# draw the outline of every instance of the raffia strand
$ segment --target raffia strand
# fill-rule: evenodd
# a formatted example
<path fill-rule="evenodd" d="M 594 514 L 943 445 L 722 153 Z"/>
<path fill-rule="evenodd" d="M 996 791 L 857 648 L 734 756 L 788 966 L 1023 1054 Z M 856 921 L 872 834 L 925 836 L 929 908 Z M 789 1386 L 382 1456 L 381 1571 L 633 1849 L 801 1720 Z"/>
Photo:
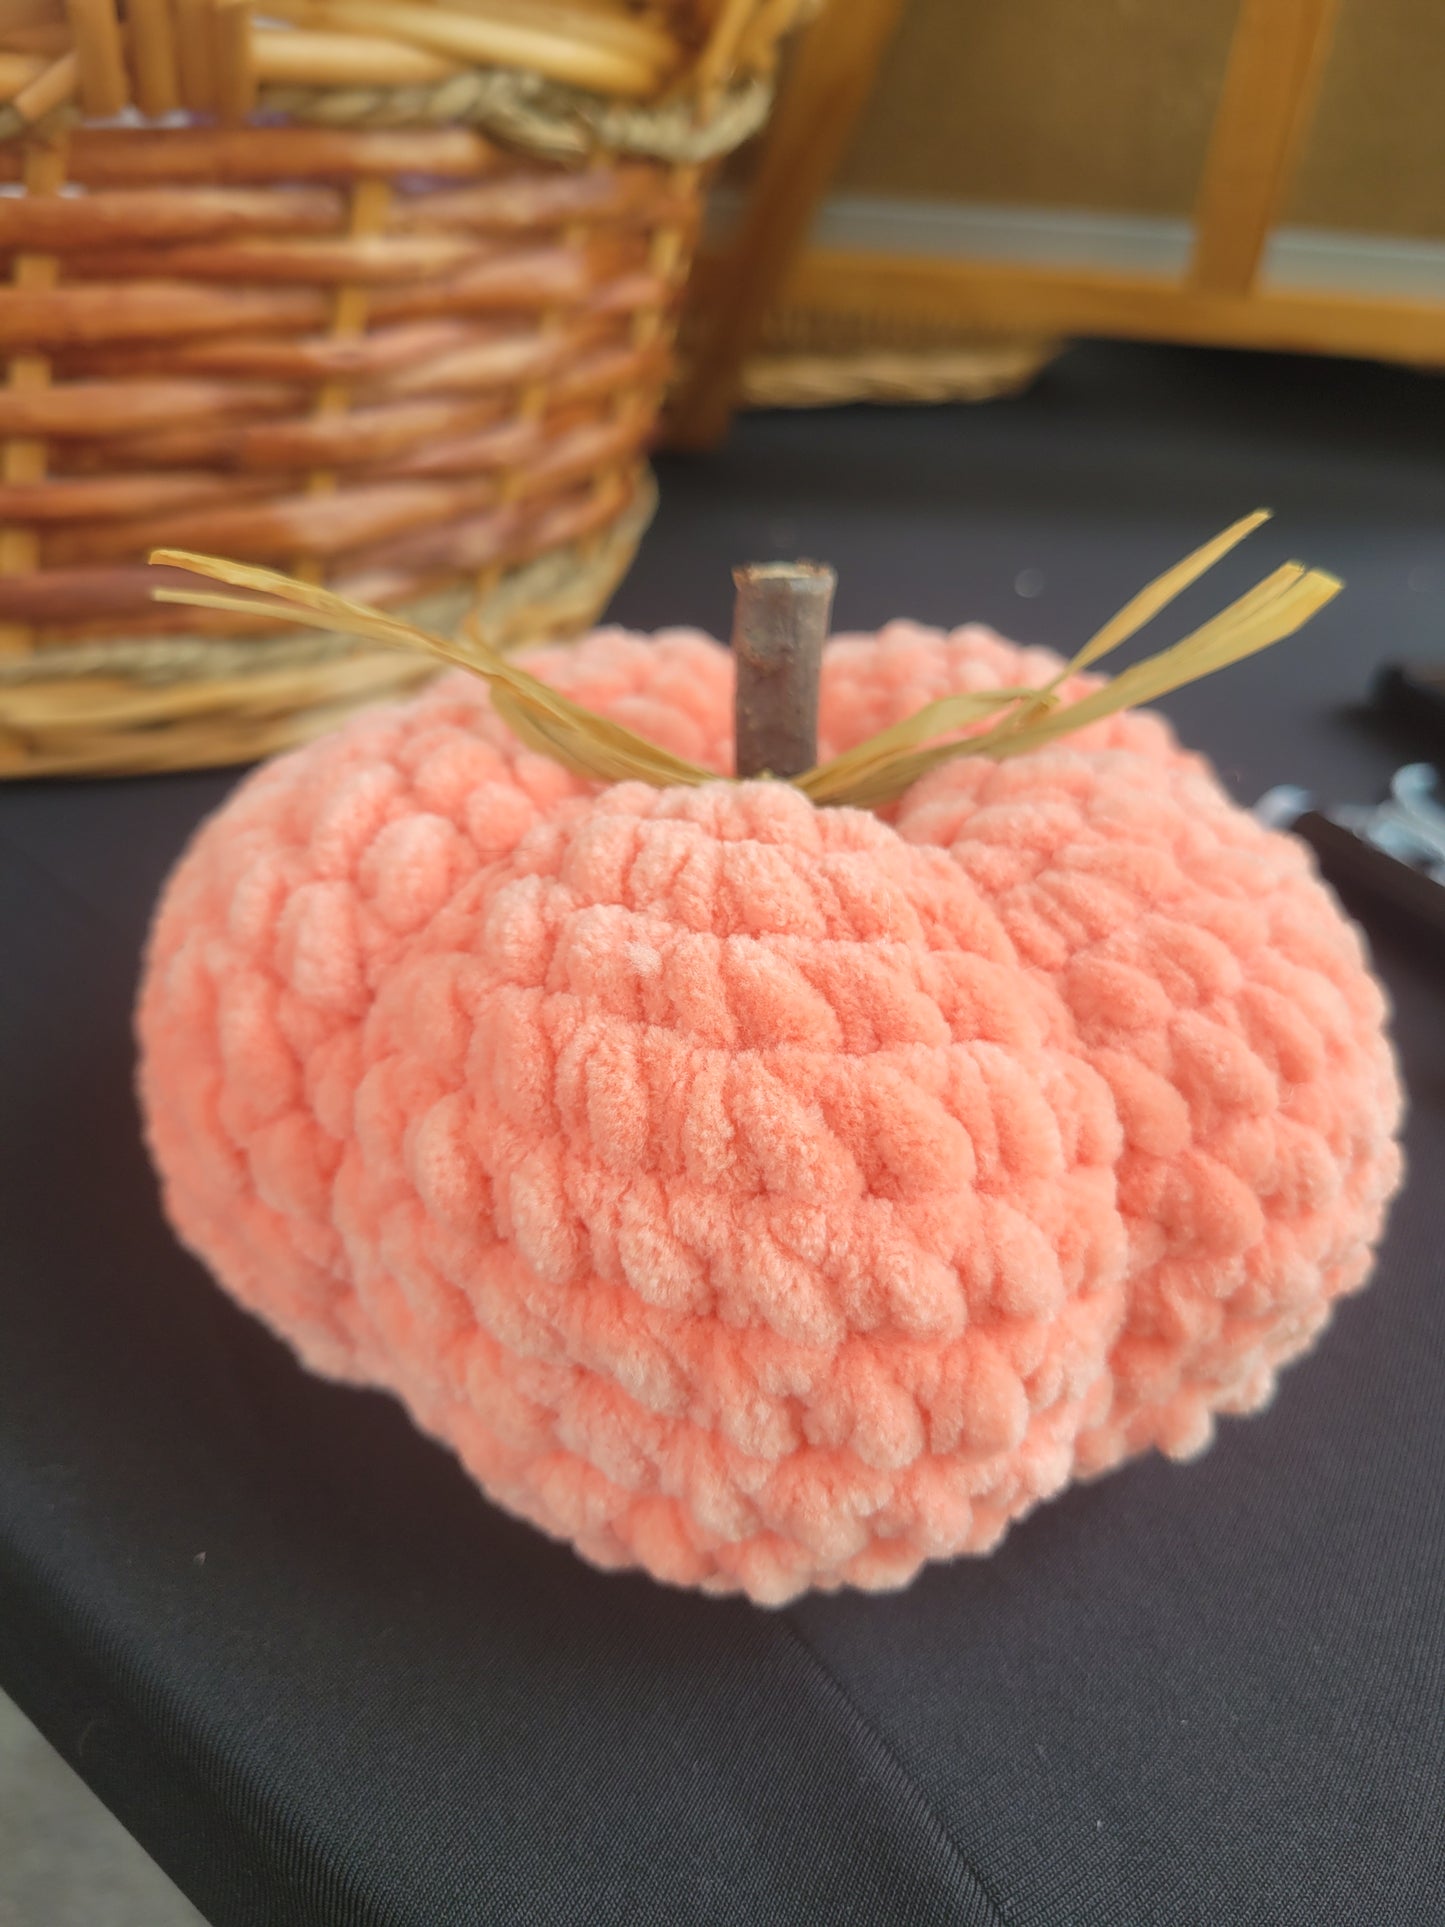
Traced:
<path fill-rule="evenodd" d="M 1341 590 L 1338 578 L 1295 562 L 1285 564 L 1182 640 L 1128 668 L 1072 703 L 1061 700 L 1066 682 L 1126 642 L 1270 514 L 1259 509 L 1234 524 L 1142 589 L 1044 686 L 1005 688 L 943 697 L 835 758 L 789 779 L 818 806 L 886 807 L 931 770 L 959 756 L 1011 757 L 1037 750 L 1090 723 L 1157 698 L 1237 662 L 1293 634 Z M 560 694 L 473 633 L 450 639 L 273 571 L 180 550 L 156 550 L 150 562 L 192 572 L 245 594 L 169 588 L 156 590 L 156 600 L 263 617 L 421 651 L 485 678 L 498 713 L 521 741 L 589 780 L 605 784 L 635 779 L 659 788 L 728 780 L 657 745 Z"/>

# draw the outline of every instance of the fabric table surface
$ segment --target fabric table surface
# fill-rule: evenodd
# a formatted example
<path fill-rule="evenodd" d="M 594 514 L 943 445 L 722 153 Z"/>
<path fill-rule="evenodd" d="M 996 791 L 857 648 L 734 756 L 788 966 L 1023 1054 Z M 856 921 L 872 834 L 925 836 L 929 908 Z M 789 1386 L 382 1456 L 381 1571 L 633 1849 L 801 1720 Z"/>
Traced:
<path fill-rule="evenodd" d="M 218 1927 L 794 1923 L 976 1923 L 978 1927 L 1431 1927 L 1445 1918 L 1445 980 L 1440 958 L 1365 911 L 1411 1094 L 1408 1180 L 1376 1276 L 1257 1419 L 1224 1422 L 1213 1450 L 1184 1468 L 1152 1458 L 1062 1497 L 1013 1530 L 995 1556 L 931 1568 L 902 1595 L 818 1597 L 773 1614 L 597 1572 L 489 1506 L 389 1398 L 319 1383 L 209 1283 L 162 1223 L 133 1108 L 130 1009 L 149 905 L 189 831 L 236 780 L 228 773 L 8 787 L 0 797 L 0 1682 Z M 634 627 L 690 622 L 726 634 L 732 562 L 758 555 L 813 554 L 839 565 L 838 626 L 980 618 L 1021 640 L 1073 646 L 1144 581 L 1258 501 L 1278 518 L 1192 591 L 1164 641 L 1296 553 L 1349 585 L 1306 633 L 1165 705 L 1243 801 L 1288 780 L 1331 800 L 1374 800 L 1412 749 L 1359 711 L 1380 662 L 1445 653 L 1445 384 L 1403 370 L 1104 346 L 1071 350 L 1025 398 L 976 408 L 751 417 L 716 456 L 662 461 L 662 511 L 613 613 Z"/>

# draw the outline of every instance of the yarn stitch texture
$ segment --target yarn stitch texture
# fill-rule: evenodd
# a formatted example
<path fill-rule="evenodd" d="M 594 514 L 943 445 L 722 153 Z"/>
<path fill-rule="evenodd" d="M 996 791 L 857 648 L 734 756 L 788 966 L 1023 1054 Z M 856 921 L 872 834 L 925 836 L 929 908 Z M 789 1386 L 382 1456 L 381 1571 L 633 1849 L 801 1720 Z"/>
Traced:
<path fill-rule="evenodd" d="M 1011 1523 L 1061 1487 L 1154 1447 L 1182 1459 L 1208 1445 L 1216 1414 L 1257 1411 L 1345 1294 L 1362 1285 L 1398 1175 L 1399 1092 L 1381 998 L 1359 941 L 1298 844 L 1239 810 L 1157 714 L 1129 712 L 1013 762 L 962 758 L 925 779 L 885 816 L 815 807 L 782 783 L 596 790 L 515 742 L 475 679 L 457 674 L 258 771 L 201 830 L 168 884 L 152 934 L 139 1014 L 142 1103 L 170 1217 L 184 1242 L 319 1373 L 390 1388 L 496 1500 L 606 1568 L 641 1566 L 661 1580 L 778 1605 L 808 1588 L 899 1587 L 928 1560 L 991 1550 Z M 643 639 L 608 629 L 529 664 L 573 697 L 720 773 L 731 770 L 731 657 L 694 631 Z M 1049 678 L 1058 659 L 971 626 L 948 635 L 902 622 L 829 645 L 823 672 L 820 756 L 836 754 L 940 695 Z"/>

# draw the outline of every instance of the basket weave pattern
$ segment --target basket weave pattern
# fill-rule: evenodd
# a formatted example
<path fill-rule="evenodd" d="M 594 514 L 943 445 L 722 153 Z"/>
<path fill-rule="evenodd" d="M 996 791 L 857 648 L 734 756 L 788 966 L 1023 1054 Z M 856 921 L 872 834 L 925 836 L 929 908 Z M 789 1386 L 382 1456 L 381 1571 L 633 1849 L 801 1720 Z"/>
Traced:
<path fill-rule="evenodd" d="M 473 132 L 248 131 L 80 134 L 70 149 L 30 149 L 26 197 L 0 199 L 0 238 L 28 273 L 0 304 L 0 343 L 33 371 L 0 394 L 0 430 L 9 440 L 0 509 L 9 548 L 0 604 L 11 644 L 161 628 L 143 555 L 163 540 L 318 572 L 392 603 L 420 594 L 441 573 L 493 570 L 596 531 L 628 501 L 668 360 L 663 325 L 694 221 L 690 170 L 603 163 L 578 174 L 513 159 Z M 13 479 L 18 442 L 41 474 Z M 85 194 L 61 195 L 60 167 Z"/>
<path fill-rule="evenodd" d="M 670 369 L 674 320 L 697 225 L 709 138 L 694 101 L 607 100 L 547 75 L 468 75 L 443 62 L 429 98 L 469 92 L 472 125 L 394 125 L 398 101 L 425 121 L 417 68 L 397 55 L 399 87 L 310 87 L 256 100 L 255 75 L 227 118 L 216 61 L 210 95 L 220 109 L 180 125 L 70 125 L 86 106 L 113 113 L 132 75 L 143 80 L 146 9 L 132 6 L 121 76 L 96 55 L 94 21 L 117 23 L 107 0 L 70 9 L 80 58 L 70 82 L 80 89 L 0 145 L 1 352 L 9 361 L 0 401 L 0 773 L 159 767 L 253 756 L 329 720 L 337 707 L 416 678 L 415 662 L 385 653 L 358 677 L 357 655 L 228 650 L 216 676 L 197 641 L 236 639 L 244 618 L 156 607 L 147 550 L 165 543 L 282 567 L 362 601 L 473 616 L 497 642 L 578 629 L 595 614 L 625 567 L 651 501 L 644 455 Z M 587 132 L 611 113 L 635 151 L 604 150 Z M 518 128 L 534 128 L 538 153 L 518 147 Z M 503 117 L 507 140 L 486 131 L 487 113 Z M 298 118 L 272 118 L 280 99 Z"/>

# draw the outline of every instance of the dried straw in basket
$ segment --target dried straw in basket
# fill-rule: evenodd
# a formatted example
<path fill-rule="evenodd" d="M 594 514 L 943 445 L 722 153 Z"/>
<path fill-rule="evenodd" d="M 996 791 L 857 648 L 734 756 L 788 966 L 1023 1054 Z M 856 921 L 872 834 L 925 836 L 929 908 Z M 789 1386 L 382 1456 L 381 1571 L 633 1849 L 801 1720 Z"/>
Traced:
<path fill-rule="evenodd" d="M 895 801 L 921 777 L 950 759 L 967 755 L 1014 757 L 1045 745 L 1068 732 L 1212 674 L 1296 632 L 1342 588 L 1338 578 L 1289 562 L 1179 642 L 1118 674 L 1084 697 L 1065 704 L 1058 695 L 1065 682 L 1124 643 L 1269 516 L 1261 509 L 1241 519 L 1141 590 L 1043 687 L 974 692 L 940 699 L 837 758 L 789 779 L 817 804 L 879 809 Z M 152 563 L 193 573 L 247 592 L 244 596 L 168 586 L 155 591 L 158 600 L 354 633 L 423 653 L 477 673 L 489 683 L 493 705 L 519 738 L 585 778 L 604 784 L 634 779 L 658 787 L 719 781 L 716 773 L 673 754 L 552 689 L 472 633 L 450 640 L 268 570 L 175 550 L 157 550 Z"/>

